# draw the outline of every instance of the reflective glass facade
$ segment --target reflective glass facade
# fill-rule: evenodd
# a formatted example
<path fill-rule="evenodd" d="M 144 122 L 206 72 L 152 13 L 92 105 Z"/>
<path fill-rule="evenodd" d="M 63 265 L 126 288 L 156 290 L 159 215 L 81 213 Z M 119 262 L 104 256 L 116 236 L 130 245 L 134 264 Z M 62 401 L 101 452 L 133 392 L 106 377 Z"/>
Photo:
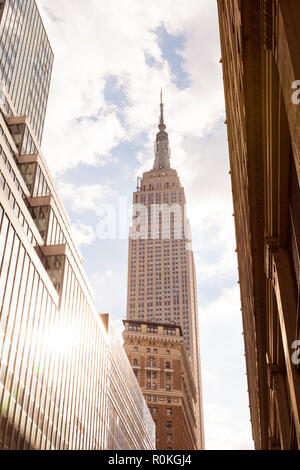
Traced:
<path fill-rule="evenodd" d="M 94 298 L 82 267 L 82 260 L 72 238 L 69 221 L 31 127 L 26 119 L 12 113 L 8 117 L 6 103 L 3 99 L 0 103 L 0 449 L 152 449 L 155 443 L 154 424 L 125 353 L 112 329 L 107 332 L 96 309 Z M 1 20 L 12 15 L 17 4 L 20 10 L 31 8 L 31 34 L 36 26 L 34 20 L 38 15 L 34 1 L 5 2 Z M 0 65 L 5 60 L 0 48 Z M 27 50 L 34 55 L 35 50 L 31 47 Z M 26 76 L 22 85 L 26 89 Z M 41 24 L 38 31 L 43 31 Z"/>
<path fill-rule="evenodd" d="M 26 115 L 33 131 L 39 143 L 41 142 L 53 63 L 53 53 L 38 10 L 34 0 L 7 0 L 0 2 L 0 13 L 1 17 L 0 28 L 0 82 L 5 88 L 4 94 L 8 100 L 6 104 L 6 112 L 11 115 L 13 107 L 17 115 Z M 12 105 L 10 110 L 9 103 Z"/>

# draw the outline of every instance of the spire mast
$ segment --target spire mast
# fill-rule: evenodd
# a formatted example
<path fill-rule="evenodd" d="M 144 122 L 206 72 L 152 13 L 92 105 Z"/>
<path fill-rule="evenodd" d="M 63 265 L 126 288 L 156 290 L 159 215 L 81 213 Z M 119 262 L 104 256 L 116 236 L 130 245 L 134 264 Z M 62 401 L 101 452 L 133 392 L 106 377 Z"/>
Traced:
<path fill-rule="evenodd" d="M 163 94 L 161 89 L 160 98 L 160 113 L 159 126 L 158 124 L 159 131 L 156 136 L 155 149 L 155 156 L 154 169 L 170 169 L 170 159 L 169 142 L 168 135 L 166 131 L 166 126 L 164 122 L 164 113 Z"/>
<path fill-rule="evenodd" d="M 158 128 L 159 126 L 160 131 L 165 131 L 166 127 L 164 121 L 164 112 L 163 95 L 162 90 L 161 88 L 160 101 L 160 122 Z"/>

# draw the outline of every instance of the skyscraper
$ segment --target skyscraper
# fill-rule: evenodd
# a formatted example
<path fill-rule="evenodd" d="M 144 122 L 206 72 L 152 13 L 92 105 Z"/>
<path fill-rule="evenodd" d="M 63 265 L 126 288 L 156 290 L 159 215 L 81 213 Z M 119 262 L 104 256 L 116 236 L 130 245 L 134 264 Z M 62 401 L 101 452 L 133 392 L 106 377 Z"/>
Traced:
<path fill-rule="evenodd" d="M 0 79 L 1 85 L 7 92 L 6 110 L 10 116 L 15 115 L 21 116 L 25 114 L 39 144 L 41 143 L 53 64 L 53 53 L 44 27 L 40 17 L 39 11 L 34 0 L 0 1 L 0 17 L 1 25 L 0 48 Z"/>
<path fill-rule="evenodd" d="M 144 173 L 142 178 L 138 179 L 137 191 L 133 195 L 133 217 L 129 240 L 127 315 L 127 320 L 152 321 L 177 325 L 181 325 L 186 347 L 189 353 L 194 375 L 197 393 L 197 407 L 196 405 L 198 447 L 203 449 L 204 441 L 201 385 L 196 284 L 194 259 L 191 245 L 189 225 L 186 215 L 185 206 L 186 202 L 184 190 L 176 171 L 170 167 L 170 157 L 169 140 L 164 119 L 164 107 L 161 96 L 159 127 L 155 144 L 155 159 L 153 169 Z"/>
<path fill-rule="evenodd" d="M 0 104 L 0 449 L 40 449 L 44 450 L 67 449 L 154 449 L 154 424 L 124 351 L 110 329 L 106 331 L 96 308 L 94 297 L 83 269 L 81 257 L 72 237 L 69 220 L 58 194 L 39 145 L 42 134 L 51 71 L 52 53 L 35 2 L 31 0 L 1 1 L 2 13 L 0 28 L 0 64 L 3 89 Z"/>

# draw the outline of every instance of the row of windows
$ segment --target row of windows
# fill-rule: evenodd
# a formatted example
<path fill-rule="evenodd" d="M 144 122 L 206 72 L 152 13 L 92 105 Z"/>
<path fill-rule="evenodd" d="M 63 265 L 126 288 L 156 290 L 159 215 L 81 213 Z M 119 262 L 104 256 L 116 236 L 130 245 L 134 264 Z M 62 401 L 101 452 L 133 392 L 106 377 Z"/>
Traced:
<path fill-rule="evenodd" d="M 138 352 L 139 349 L 138 346 L 134 346 L 134 352 Z M 158 352 L 158 351 L 155 347 L 153 350 L 154 355 L 155 354 L 159 353 Z M 149 353 L 151 352 L 151 348 L 146 348 L 146 352 Z M 166 350 L 165 353 L 168 355 L 170 355 L 170 350 Z M 149 360 L 147 363 L 148 365 Z"/>
<path fill-rule="evenodd" d="M 155 390 L 157 389 L 157 385 L 154 381 L 154 383 L 147 382 L 146 387 L 147 390 Z M 167 391 L 171 391 L 171 384 L 166 384 L 165 390 Z"/>
<path fill-rule="evenodd" d="M 158 408 L 156 407 L 149 407 L 150 412 L 154 415 L 157 415 L 158 411 Z M 166 416 L 172 416 L 172 408 L 167 408 L 166 411 Z"/>
<path fill-rule="evenodd" d="M 158 400 L 156 395 L 147 395 L 146 399 L 149 404 L 151 402 L 156 403 Z M 169 405 L 172 401 L 171 397 L 166 397 L 165 401 L 166 401 Z"/>
<path fill-rule="evenodd" d="M 157 366 L 157 365 L 156 361 L 146 361 L 145 366 L 148 367 L 156 368 Z M 135 366 L 139 366 L 139 362 L 138 359 L 134 358 L 132 362 L 132 365 Z M 165 362 L 165 367 L 166 369 L 170 369 L 171 367 L 171 363 L 168 361 Z"/>

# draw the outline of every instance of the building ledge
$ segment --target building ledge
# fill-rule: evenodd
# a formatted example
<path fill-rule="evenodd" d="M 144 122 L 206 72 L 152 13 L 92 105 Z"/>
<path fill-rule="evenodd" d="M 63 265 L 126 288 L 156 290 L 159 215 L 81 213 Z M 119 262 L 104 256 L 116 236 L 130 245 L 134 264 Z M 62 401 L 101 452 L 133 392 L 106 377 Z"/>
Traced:
<path fill-rule="evenodd" d="M 31 206 L 32 207 L 51 206 L 52 196 L 42 196 L 38 197 L 32 197 L 28 198 L 28 201 Z"/>
<path fill-rule="evenodd" d="M 41 249 L 45 257 L 51 256 L 55 256 L 66 255 L 67 250 L 67 246 L 66 244 L 62 244 L 60 245 L 53 245 L 41 246 Z"/>
<path fill-rule="evenodd" d="M 17 156 L 17 158 L 20 164 L 29 163 L 34 163 L 38 162 L 38 157 L 39 157 L 38 153 L 32 153 L 34 154 L 29 154 L 21 155 Z"/>

